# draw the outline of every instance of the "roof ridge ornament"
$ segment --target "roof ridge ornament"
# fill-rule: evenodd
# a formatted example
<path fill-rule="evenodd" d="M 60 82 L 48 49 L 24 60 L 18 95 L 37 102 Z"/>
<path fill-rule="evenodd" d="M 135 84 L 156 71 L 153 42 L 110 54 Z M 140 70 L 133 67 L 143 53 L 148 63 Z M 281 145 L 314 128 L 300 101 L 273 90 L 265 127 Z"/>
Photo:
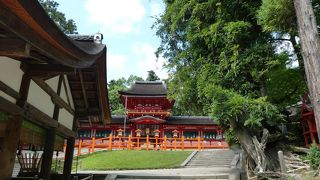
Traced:
<path fill-rule="evenodd" d="M 103 34 L 99 32 L 95 34 L 94 35 L 94 43 L 102 44 L 103 36 Z"/>

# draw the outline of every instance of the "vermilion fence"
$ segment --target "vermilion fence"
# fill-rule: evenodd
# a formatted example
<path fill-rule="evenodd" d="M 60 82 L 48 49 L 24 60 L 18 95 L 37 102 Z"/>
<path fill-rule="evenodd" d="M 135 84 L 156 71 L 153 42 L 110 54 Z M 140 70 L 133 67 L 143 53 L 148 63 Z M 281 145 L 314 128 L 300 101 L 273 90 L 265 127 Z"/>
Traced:
<path fill-rule="evenodd" d="M 133 150 L 176 150 L 195 149 L 199 150 L 204 149 L 227 148 L 230 146 L 224 141 L 215 140 L 209 139 L 205 139 L 200 137 L 194 138 L 188 138 L 180 137 L 182 138 L 152 137 L 135 137 L 127 136 L 129 137 L 114 136 L 110 134 L 110 136 L 106 138 L 79 139 L 76 142 L 75 146 L 78 150 L 78 155 L 86 153 L 91 153 L 99 149 L 99 150 L 103 149 L 108 150 L 122 149 Z M 88 151 L 83 152 L 84 147 Z"/>

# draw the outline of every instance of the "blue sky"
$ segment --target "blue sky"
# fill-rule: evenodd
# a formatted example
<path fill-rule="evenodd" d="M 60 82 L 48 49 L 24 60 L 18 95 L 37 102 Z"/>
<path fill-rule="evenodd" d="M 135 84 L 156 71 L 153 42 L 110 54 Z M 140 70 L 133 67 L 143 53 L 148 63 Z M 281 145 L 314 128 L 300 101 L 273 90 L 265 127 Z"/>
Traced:
<path fill-rule="evenodd" d="M 67 19 L 72 19 L 76 22 L 78 29 L 78 33 L 87 35 L 99 32 L 103 33 L 104 37 L 103 43 L 107 45 L 107 80 L 116 79 L 123 77 L 128 78 L 131 74 L 147 78 L 147 70 L 154 70 L 161 79 L 167 78 L 166 70 L 161 67 L 165 61 L 161 56 L 158 60 L 154 54 L 160 43 L 160 39 L 155 36 L 155 30 L 150 29 L 155 20 L 151 16 L 157 16 L 163 13 L 164 7 L 162 0 L 56 0 L 59 4 L 59 11 L 65 13 Z"/>

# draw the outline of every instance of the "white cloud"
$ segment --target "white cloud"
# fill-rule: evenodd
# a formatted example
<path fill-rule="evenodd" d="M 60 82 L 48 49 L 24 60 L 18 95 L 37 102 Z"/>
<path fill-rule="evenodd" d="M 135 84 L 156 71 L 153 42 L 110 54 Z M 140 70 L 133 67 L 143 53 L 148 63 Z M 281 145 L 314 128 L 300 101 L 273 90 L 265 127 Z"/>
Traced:
<path fill-rule="evenodd" d="M 120 34 L 124 34 L 132 32 L 138 31 L 137 23 L 140 22 L 145 14 L 145 9 L 140 0 L 113 0 L 115 1 L 107 0 L 89 0 L 85 3 L 85 7 L 89 14 L 90 21 L 97 24 L 101 25 L 102 31 L 107 33 L 105 34 L 107 35 Z"/>
<path fill-rule="evenodd" d="M 124 66 L 126 62 L 128 59 L 125 55 L 109 53 L 106 55 L 108 56 L 107 59 L 107 65 L 108 69 L 114 69 L 119 71 L 123 71 L 124 70 Z"/>
<path fill-rule="evenodd" d="M 157 59 L 155 55 L 156 48 L 154 48 L 151 44 L 145 43 L 135 43 L 133 46 L 133 50 L 139 59 L 137 63 L 137 64 L 138 71 L 140 71 L 144 72 L 144 77 L 142 78 L 146 78 L 147 76 L 147 71 L 152 70 L 154 70 L 156 74 L 161 78 L 159 79 L 165 79 L 169 76 L 168 75 L 165 69 L 163 69 L 163 64 L 165 63 L 165 59 L 161 57 L 160 57 Z"/>

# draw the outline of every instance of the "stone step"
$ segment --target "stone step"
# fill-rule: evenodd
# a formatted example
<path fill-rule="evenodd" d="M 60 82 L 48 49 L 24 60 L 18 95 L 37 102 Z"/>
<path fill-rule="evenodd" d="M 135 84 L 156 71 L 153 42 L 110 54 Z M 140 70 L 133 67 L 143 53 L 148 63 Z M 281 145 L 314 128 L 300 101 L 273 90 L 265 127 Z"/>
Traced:
<path fill-rule="evenodd" d="M 231 159 L 204 159 L 206 160 L 202 159 L 195 159 L 192 161 L 206 162 L 230 162 L 233 160 Z"/>
<path fill-rule="evenodd" d="M 234 156 L 234 152 L 230 150 L 215 150 L 213 151 L 201 151 L 197 152 L 193 158 L 187 163 L 185 167 L 188 168 L 197 167 L 195 168 L 202 167 L 208 167 L 212 168 L 219 167 L 229 168 Z"/>
<path fill-rule="evenodd" d="M 229 165 L 230 167 L 230 163 L 197 163 L 193 162 L 186 165 Z"/>
<path fill-rule="evenodd" d="M 229 180 L 227 178 L 223 179 L 211 178 L 213 179 L 205 178 L 201 178 L 204 180 Z M 135 180 L 132 178 L 117 178 L 117 180 Z M 180 178 L 178 179 L 171 179 L 174 180 L 180 180 L 185 178 Z M 165 180 L 169 178 L 165 178 L 163 179 L 157 179 L 160 180 Z M 146 180 L 153 180 L 151 179 L 143 179 Z M 198 179 L 200 178 L 195 178 L 197 179 Z M 194 179 L 194 178 L 190 178 L 193 179 Z"/>
<path fill-rule="evenodd" d="M 228 168 L 231 166 L 229 165 L 210 165 L 196 164 L 191 164 L 193 165 L 188 165 L 184 167 L 205 167 L 203 166 L 208 167 L 224 167 Z"/>
<path fill-rule="evenodd" d="M 118 180 L 131 179 L 154 179 L 152 180 L 159 179 L 194 179 L 213 179 L 217 180 L 222 179 L 228 179 L 228 174 L 218 174 L 214 175 L 198 175 L 180 176 L 176 176 L 152 175 L 117 175 L 116 179 Z"/>

